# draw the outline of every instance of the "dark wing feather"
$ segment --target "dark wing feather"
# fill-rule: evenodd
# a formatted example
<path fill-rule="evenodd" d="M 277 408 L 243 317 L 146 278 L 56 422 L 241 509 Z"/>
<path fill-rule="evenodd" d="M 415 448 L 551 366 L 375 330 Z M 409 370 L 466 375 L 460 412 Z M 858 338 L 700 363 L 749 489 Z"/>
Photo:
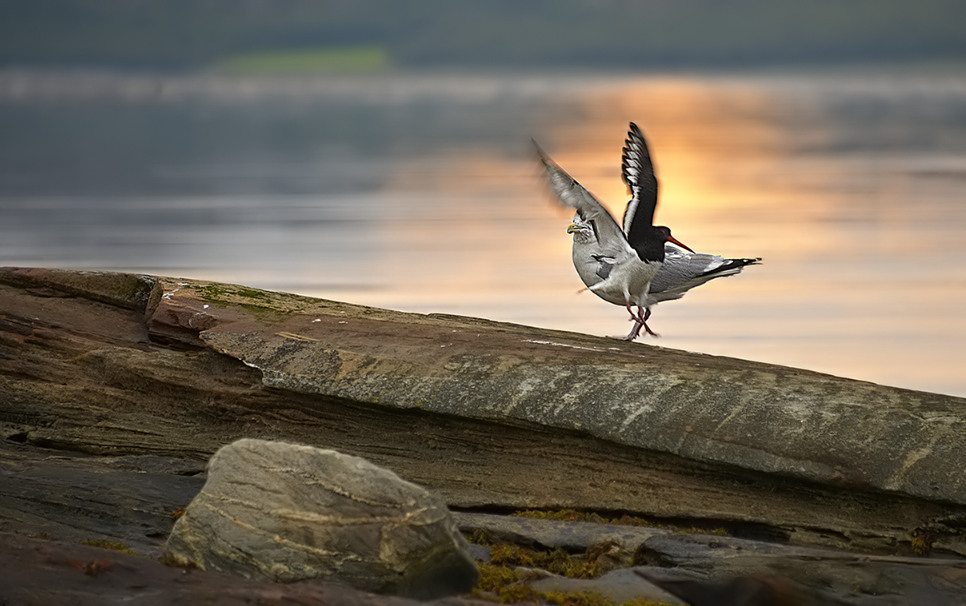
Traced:
<path fill-rule="evenodd" d="M 635 244 L 643 240 L 652 224 L 658 197 L 658 184 L 653 165 L 643 134 L 637 125 L 631 121 L 627 138 L 622 153 L 622 178 L 628 186 L 631 197 L 625 210 L 623 221 L 623 230 L 634 247 L 638 248 Z"/>

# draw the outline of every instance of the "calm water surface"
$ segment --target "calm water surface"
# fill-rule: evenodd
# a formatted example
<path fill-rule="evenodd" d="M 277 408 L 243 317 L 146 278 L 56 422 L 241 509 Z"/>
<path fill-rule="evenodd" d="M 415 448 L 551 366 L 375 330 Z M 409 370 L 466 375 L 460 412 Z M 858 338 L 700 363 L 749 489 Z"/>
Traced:
<path fill-rule="evenodd" d="M 937 74 L 592 77 L 419 75 L 366 78 L 287 79 L 5 72 L 0 81 L 0 264 L 124 270 L 226 281 L 408 311 L 453 313 L 603 335 L 623 335 L 629 328 L 624 311 L 584 292 L 570 262 L 569 213 L 553 206 L 528 144 L 531 136 L 619 216 L 627 199 L 619 174 L 620 152 L 629 119 L 639 123 L 648 137 L 661 183 L 657 220 L 697 250 L 732 256 L 762 256 L 765 264 L 695 290 L 681 301 L 660 304 L 650 322 L 663 346 L 796 366 L 906 387 L 966 396 L 966 77 Z"/>

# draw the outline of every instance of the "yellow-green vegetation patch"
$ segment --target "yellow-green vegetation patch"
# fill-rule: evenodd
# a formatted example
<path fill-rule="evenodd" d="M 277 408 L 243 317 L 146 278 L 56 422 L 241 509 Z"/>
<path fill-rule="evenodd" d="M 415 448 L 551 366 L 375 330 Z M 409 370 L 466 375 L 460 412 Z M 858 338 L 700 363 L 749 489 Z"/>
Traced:
<path fill-rule="evenodd" d="M 282 293 L 223 283 L 208 283 L 189 286 L 199 296 L 209 303 L 221 306 L 236 305 L 244 309 L 262 314 L 269 312 L 277 314 L 284 314 L 302 311 L 307 308 L 321 304 L 329 308 L 326 301 L 309 297 L 287 293 Z"/>
<path fill-rule="evenodd" d="M 498 566 L 517 566 L 542 569 L 554 574 L 570 578 L 595 578 L 616 567 L 613 563 L 605 561 L 601 556 L 608 551 L 611 544 L 604 548 L 593 546 L 582 554 L 571 554 L 560 548 L 549 551 L 534 550 L 512 545 L 501 544 L 492 546 L 490 554 L 491 563 Z"/>
<path fill-rule="evenodd" d="M 240 297 L 266 301 L 270 300 L 269 293 L 259 290 L 246 287 L 232 287 L 227 285 L 217 284 L 209 284 L 198 288 L 199 293 L 208 300 L 216 301 L 221 300 L 226 301 L 231 297 Z"/>
<path fill-rule="evenodd" d="M 215 71 L 241 73 L 278 74 L 283 75 L 316 73 L 352 73 L 384 71 L 391 66 L 391 59 L 386 49 L 378 46 L 348 46 L 279 50 L 275 50 L 237 55 L 217 62 L 214 66 Z"/>
<path fill-rule="evenodd" d="M 937 539 L 936 535 L 929 527 L 924 528 L 918 528 L 912 531 L 910 538 L 910 545 L 913 553 L 919 556 L 928 556 L 931 552 L 934 544 Z"/>
<path fill-rule="evenodd" d="M 107 549 L 118 552 L 136 555 L 140 555 L 133 551 L 126 542 L 120 541 L 114 541 L 103 539 L 88 539 L 80 542 L 82 544 Z"/>
<path fill-rule="evenodd" d="M 226 299 L 229 294 L 228 290 L 218 285 L 205 285 L 197 289 L 199 294 L 206 300 L 210 302 L 227 302 Z"/>
<path fill-rule="evenodd" d="M 496 542 L 490 532 L 484 529 L 478 529 L 467 537 L 469 542 L 490 547 L 490 562 L 494 568 L 522 567 L 539 569 L 570 578 L 595 578 L 618 566 L 606 557 L 617 544 L 610 541 L 591 546 L 583 554 L 572 554 L 562 549 L 544 550 L 531 549 L 515 545 Z"/>
<path fill-rule="evenodd" d="M 484 546 L 491 546 L 496 543 L 492 534 L 488 529 L 478 528 L 468 535 L 466 539 L 471 543 Z"/>
<path fill-rule="evenodd" d="M 505 565 L 478 564 L 480 575 L 477 583 L 476 590 L 484 592 L 497 592 L 502 588 L 518 581 L 521 579 L 521 574 Z"/>
<path fill-rule="evenodd" d="M 257 299 L 269 299 L 268 294 L 264 291 L 248 288 L 239 288 L 236 294 L 243 297 Z"/>

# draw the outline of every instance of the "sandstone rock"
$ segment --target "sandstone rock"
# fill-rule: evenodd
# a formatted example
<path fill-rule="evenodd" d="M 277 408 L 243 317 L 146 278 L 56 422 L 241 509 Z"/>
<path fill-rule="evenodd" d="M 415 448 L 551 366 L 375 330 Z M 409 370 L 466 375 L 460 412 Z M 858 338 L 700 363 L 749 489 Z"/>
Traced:
<path fill-rule="evenodd" d="M 81 537 L 117 537 L 144 554 L 159 548 L 153 536 L 164 528 L 164 507 L 175 507 L 186 478 L 170 478 L 179 489 L 148 500 L 151 519 L 127 530 L 111 528 L 109 509 L 70 487 L 72 477 L 101 457 L 154 456 L 205 461 L 221 446 L 245 436 L 304 443 L 361 456 L 433 491 L 454 508 L 500 511 L 531 508 L 618 512 L 704 528 L 722 528 L 738 537 L 888 554 L 966 555 L 966 484 L 964 399 L 892 389 L 802 371 L 599 338 L 453 316 L 409 314 L 210 282 L 95 272 L 0 268 L 0 436 L 15 444 L 55 451 L 43 474 L 21 470 L 17 491 L 0 495 L 0 529 L 56 518 L 74 527 Z M 770 377 L 771 390 L 757 406 L 740 403 L 755 392 L 752 379 Z M 835 467 L 831 474 L 801 474 L 784 464 L 803 468 Z M 722 377 L 737 377 L 731 397 L 719 390 Z M 782 465 L 747 465 L 746 455 Z M 741 456 L 707 456 L 709 451 L 736 450 Z M 70 454 L 69 474 L 53 471 Z M 820 384 L 835 392 L 835 402 L 814 388 Z M 95 528 L 83 512 L 92 510 L 99 521 Z M 601 399 L 585 394 L 594 384 Z M 71 494 L 70 507 L 61 506 L 64 494 Z M 50 493 L 37 489 L 42 479 Z"/>
<path fill-rule="evenodd" d="M 245 438 L 220 449 L 209 462 L 207 483 L 174 527 L 164 552 L 177 563 L 239 574 L 247 578 L 289 582 L 311 579 L 336 580 L 360 589 L 428 599 L 467 591 L 474 585 L 478 574 L 468 549 L 444 503 L 421 488 L 360 458 L 307 446 Z"/>

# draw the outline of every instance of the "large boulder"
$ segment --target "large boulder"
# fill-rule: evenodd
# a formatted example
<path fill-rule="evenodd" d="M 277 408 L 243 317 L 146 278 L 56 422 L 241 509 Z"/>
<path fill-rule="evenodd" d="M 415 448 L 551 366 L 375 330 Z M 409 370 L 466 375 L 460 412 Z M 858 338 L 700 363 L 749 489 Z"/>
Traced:
<path fill-rule="evenodd" d="M 165 547 L 165 555 L 177 564 L 238 574 L 247 578 L 292 582 L 310 579 L 339 581 L 364 590 L 423 598 L 431 598 L 468 591 L 476 582 L 478 571 L 445 503 L 425 490 L 363 459 L 334 451 L 282 442 L 242 439 L 218 450 L 208 463 L 208 481 L 175 525 Z"/>

